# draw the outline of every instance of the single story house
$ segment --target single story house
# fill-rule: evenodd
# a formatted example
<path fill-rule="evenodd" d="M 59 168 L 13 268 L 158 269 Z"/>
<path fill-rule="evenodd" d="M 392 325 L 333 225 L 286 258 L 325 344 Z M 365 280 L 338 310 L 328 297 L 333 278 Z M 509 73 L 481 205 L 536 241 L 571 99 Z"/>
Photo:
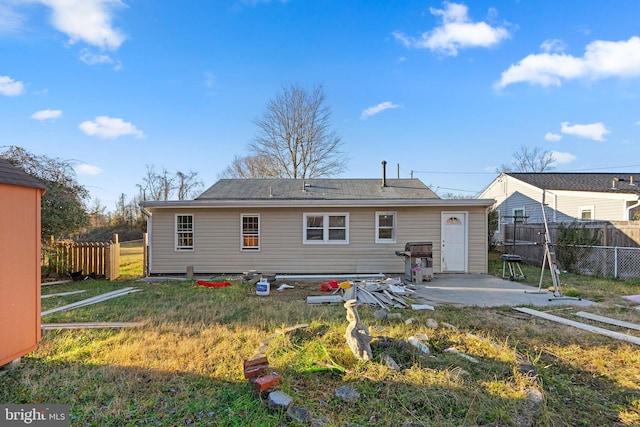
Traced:
<path fill-rule="evenodd" d="M 404 250 L 407 242 L 432 242 L 434 272 L 486 273 L 488 241 L 487 211 L 494 201 L 477 199 L 442 200 L 418 179 L 386 179 L 383 174 L 382 180 L 374 179 L 221 179 L 194 200 L 178 201 L 145 201 L 140 204 L 148 219 L 148 270 L 151 275 L 184 273 L 191 266 L 195 274 L 238 273 L 253 270 L 278 274 L 346 274 L 399 273 L 405 271 L 404 259 L 395 252 Z"/>
<path fill-rule="evenodd" d="M 635 212 L 640 211 L 640 189 L 639 185 L 640 174 L 626 173 L 561 173 L 542 172 L 538 173 L 502 173 L 488 185 L 478 197 L 495 199 L 494 208 L 498 210 L 502 225 L 512 223 L 515 217 L 522 217 L 524 221 L 532 223 L 543 223 L 542 208 L 544 203 L 547 222 L 556 223 L 579 221 L 625 221 L 633 219 Z"/>
<path fill-rule="evenodd" d="M 41 307 L 40 303 L 41 269 L 40 265 L 41 249 L 41 197 L 47 189 L 42 183 L 4 159 L 0 159 L 0 234 L 2 238 L 0 242 L 0 366 L 7 364 L 34 350 L 41 338 Z"/>

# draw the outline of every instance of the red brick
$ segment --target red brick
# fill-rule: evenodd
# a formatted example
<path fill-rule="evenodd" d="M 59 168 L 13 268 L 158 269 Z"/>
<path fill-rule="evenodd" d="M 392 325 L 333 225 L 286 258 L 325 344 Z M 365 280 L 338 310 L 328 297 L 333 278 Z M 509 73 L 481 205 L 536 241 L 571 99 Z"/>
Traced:
<path fill-rule="evenodd" d="M 282 379 L 280 375 L 273 373 L 275 374 L 271 374 L 258 378 L 253 384 L 257 391 L 262 392 L 266 390 L 274 387 L 281 382 Z"/>
<path fill-rule="evenodd" d="M 254 378 L 263 374 L 267 371 L 269 365 L 268 361 L 266 357 L 262 357 L 252 360 L 248 361 L 244 361 L 244 375 L 245 379 Z"/>

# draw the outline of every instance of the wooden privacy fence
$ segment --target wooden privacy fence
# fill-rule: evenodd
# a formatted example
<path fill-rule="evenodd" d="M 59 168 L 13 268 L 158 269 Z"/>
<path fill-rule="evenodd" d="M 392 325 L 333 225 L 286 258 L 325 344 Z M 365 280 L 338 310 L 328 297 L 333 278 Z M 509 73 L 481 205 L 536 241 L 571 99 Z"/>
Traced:
<path fill-rule="evenodd" d="M 64 274 L 81 271 L 83 275 L 92 275 L 103 276 L 109 280 L 116 280 L 119 276 L 120 252 L 120 246 L 118 235 L 114 233 L 112 241 L 108 242 L 89 242 L 55 241 L 52 236 L 51 243 L 51 247 L 44 260 L 44 264 L 52 272 L 58 274 Z"/>
<path fill-rule="evenodd" d="M 640 221 L 622 221 L 600 222 L 595 221 L 579 223 L 579 226 L 592 230 L 598 230 L 600 239 L 600 245 L 604 246 L 623 247 L 640 247 Z M 531 242 L 544 243 L 544 224 L 530 223 L 523 224 L 519 223 L 515 226 L 516 242 Z M 503 232 L 503 242 L 505 246 L 509 246 L 513 244 L 513 230 L 514 228 L 512 224 L 503 224 L 501 228 Z M 551 242 L 557 242 L 557 223 L 551 223 L 548 225 L 551 239 Z"/>

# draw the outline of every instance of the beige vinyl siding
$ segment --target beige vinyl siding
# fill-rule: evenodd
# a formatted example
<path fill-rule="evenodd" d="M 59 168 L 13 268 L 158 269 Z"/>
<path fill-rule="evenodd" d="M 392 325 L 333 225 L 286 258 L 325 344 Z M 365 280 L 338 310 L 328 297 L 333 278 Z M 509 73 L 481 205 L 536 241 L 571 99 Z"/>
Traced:
<path fill-rule="evenodd" d="M 558 192 L 558 211 L 569 217 L 580 218 L 580 207 L 594 207 L 594 215 L 593 220 L 628 220 L 625 217 L 626 210 L 625 209 L 626 202 L 622 199 L 614 198 L 590 197 L 588 192 L 583 196 L 579 196 L 574 193 L 564 193 Z"/>
<path fill-rule="evenodd" d="M 468 211 L 468 273 L 487 274 L 488 234 L 488 225 L 487 212 L 485 208 L 479 208 Z"/>
<path fill-rule="evenodd" d="M 344 273 L 404 273 L 404 260 L 394 253 L 404 249 L 405 243 L 411 241 L 427 241 L 433 243 L 434 272 L 440 272 L 440 208 L 432 207 L 398 208 L 388 207 L 396 213 L 396 243 L 375 243 L 375 214 L 380 208 L 317 209 L 291 208 L 264 208 L 260 210 L 260 252 L 241 251 L 240 229 L 242 213 L 256 213 L 256 209 L 247 210 L 233 209 L 193 209 L 188 212 L 194 214 L 194 250 L 189 252 L 174 251 L 175 231 L 175 215 L 180 209 L 154 209 L 153 214 L 153 228 L 151 237 L 152 253 L 151 274 L 185 273 L 187 266 L 193 266 L 195 274 L 226 273 L 238 273 L 250 270 L 256 270 L 267 273 L 335 274 Z M 349 212 L 349 244 L 303 244 L 303 214 L 309 212 L 320 213 Z M 484 207 L 469 212 L 469 272 L 486 272 L 486 216 Z"/>

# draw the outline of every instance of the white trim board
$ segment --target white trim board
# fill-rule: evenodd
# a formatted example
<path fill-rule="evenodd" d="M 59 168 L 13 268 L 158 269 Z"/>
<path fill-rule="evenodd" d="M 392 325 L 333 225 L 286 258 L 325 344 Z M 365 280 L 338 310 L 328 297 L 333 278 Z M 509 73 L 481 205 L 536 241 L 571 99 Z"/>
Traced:
<path fill-rule="evenodd" d="M 629 329 L 640 330 L 640 325 L 632 323 L 611 318 L 585 312 L 580 311 L 574 314 L 580 317 L 613 325 L 623 327 Z"/>
<path fill-rule="evenodd" d="M 83 300 L 73 303 L 58 307 L 42 312 L 40 316 L 43 316 L 54 313 L 60 311 L 69 310 L 93 304 L 104 301 L 131 293 L 143 290 L 131 287 L 127 287 L 119 290 L 114 291 L 99 295 Z"/>
<path fill-rule="evenodd" d="M 640 345 L 640 338 L 633 336 L 620 333 L 574 321 L 535 310 L 521 307 L 514 307 L 514 310 L 535 316 L 548 320 L 585 330 L 617 339 L 633 343 L 633 344 Z"/>
<path fill-rule="evenodd" d="M 74 329 L 85 329 L 108 328 L 114 328 L 137 327 L 143 326 L 144 324 L 140 322 L 80 322 L 76 323 L 44 323 L 40 326 L 42 330 Z"/>
<path fill-rule="evenodd" d="M 85 290 L 76 290 L 78 291 L 74 291 L 58 293 L 42 295 L 41 296 L 42 299 L 53 297 L 64 296 L 76 294 L 86 292 Z"/>

